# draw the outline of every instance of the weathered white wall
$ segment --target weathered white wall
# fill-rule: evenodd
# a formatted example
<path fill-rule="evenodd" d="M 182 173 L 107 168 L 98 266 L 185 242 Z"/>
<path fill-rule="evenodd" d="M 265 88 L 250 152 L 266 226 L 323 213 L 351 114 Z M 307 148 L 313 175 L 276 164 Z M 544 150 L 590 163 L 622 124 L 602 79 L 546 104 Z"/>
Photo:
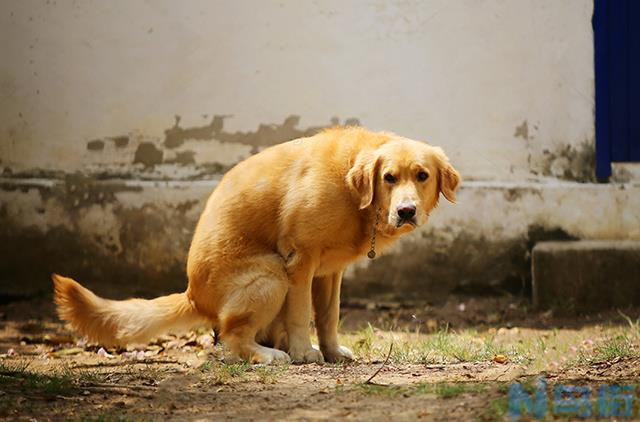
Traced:
<path fill-rule="evenodd" d="M 5 0 L 0 5 L 0 257 L 0 295 L 51 291 L 47 277 L 51 270 L 73 275 L 101 292 L 123 295 L 177 290 L 185 286 L 184 262 L 195 221 L 211 188 L 229 166 L 269 145 L 318 131 L 322 126 L 359 123 L 372 129 L 388 130 L 443 146 L 464 179 L 458 205 L 441 204 L 427 227 L 407 237 L 385 257 L 352 266 L 344 291 L 348 295 L 441 299 L 455 287 L 477 285 L 518 290 L 529 278 L 529 252 L 535 241 L 564 238 L 593 239 L 640 239 L 638 166 L 616 166 L 614 179 L 626 184 L 595 185 L 594 180 L 594 75 L 590 0 L 496 0 L 336 1 L 200 0 L 29 1 Z"/>
<path fill-rule="evenodd" d="M 234 116 L 225 121 L 225 131 L 256 131 L 260 124 L 280 124 L 290 115 L 299 115 L 301 128 L 330 124 L 332 117 L 357 119 L 368 128 L 389 130 L 443 146 L 467 179 L 529 179 L 541 175 L 565 175 L 565 168 L 582 166 L 582 149 L 593 150 L 593 59 L 590 0 L 555 0 L 277 1 L 253 0 L 229 1 L 64 1 L 6 0 L 0 6 L 0 37 L 3 41 L 0 70 L 0 164 L 15 171 L 82 169 L 131 164 L 140 139 L 160 144 L 178 114 L 183 128 L 207 125 L 213 114 Z M 195 152 L 196 163 L 207 161 L 229 165 L 251 153 L 249 145 L 230 142 L 221 147 L 214 136 L 208 143 L 195 141 L 181 149 Z M 125 147 L 115 148 L 108 140 L 102 151 L 87 151 L 88 141 L 125 135 L 132 141 Z M 165 166 L 155 170 L 173 179 L 193 172 Z M 176 151 L 165 151 L 164 160 L 169 162 Z"/>

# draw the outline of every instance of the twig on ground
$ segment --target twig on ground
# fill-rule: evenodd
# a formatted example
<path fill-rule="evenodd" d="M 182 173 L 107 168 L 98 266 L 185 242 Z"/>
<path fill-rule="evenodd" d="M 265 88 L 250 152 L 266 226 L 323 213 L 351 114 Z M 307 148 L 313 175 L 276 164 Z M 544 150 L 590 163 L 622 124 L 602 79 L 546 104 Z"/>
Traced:
<path fill-rule="evenodd" d="M 423 366 L 427 369 L 442 370 L 446 368 L 446 365 L 432 364 L 428 364 L 430 365 L 425 365 Z"/>
<path fill-rule="evenodd" d="M 392 352 L 393 346 L 393 341 L 390 345 L 388 353 L 384 361 L 380 367 L 376 370 L 376 372 L 371 375 L 365 382 L 365 384 L 376 384 L 371 381 L 380 373 L 380 372 L 385 366 L 388 362 L 390 358 L 390 356 Z"/>
<path fill-rule="evenodd" d="M 88 389 L 96 387 L 97 388 L 125 389 L 134 390 L 145 390 L 154 391 L 158 388 L 153 386 L 139 385 L 114 384 L 104 383 L 91 383 L 91 384 L 81 387 L 82 388 Z"/>
<path fill-rule="evenodd" d="M 81 389 L 95 393 L 112 394 L 118 394 L 130 396 L 134 396 L 144 398 L 151 398 L 154 396 L 151 394 L 147 394 L 140 392 L 135 389 L 128 387 L 117 387 L 95 386 L 85 386 Z"/>
<path fill-rule="evenodd" d="M 89 364 L 81 364 L 73 366 L 78 369 L 85 368 L 114 367 L 125 366 L 147 364 L 145 365 L 154 364 L 181 364 L 181 362 L 172 360 L 151 360 L 153 359 L 145 360 L 134 360 L 127 360 L 112 362 L 101 362 Z"/>

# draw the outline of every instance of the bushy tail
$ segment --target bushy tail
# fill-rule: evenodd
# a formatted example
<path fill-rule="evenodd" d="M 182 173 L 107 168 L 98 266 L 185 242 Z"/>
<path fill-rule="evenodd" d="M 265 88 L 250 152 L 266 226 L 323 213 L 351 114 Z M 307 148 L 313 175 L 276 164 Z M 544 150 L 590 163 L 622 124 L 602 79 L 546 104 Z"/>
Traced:
<path fill-rule="evenodd" d="M 55 293 L 55 301 L 60 318 L 66 321 L 80 334 L 86 336 L 91 340 L 105 345 L 120 345 L 145 343 L 161 334 L 181 332 L 207 324 L 207 320 L 199 314 L 190 302 L 186 293 L 172 294 L 151 300 L 133 299 L 119 301 L 102 299 L 72 279 L 53 274 L 53 278 Z"/>

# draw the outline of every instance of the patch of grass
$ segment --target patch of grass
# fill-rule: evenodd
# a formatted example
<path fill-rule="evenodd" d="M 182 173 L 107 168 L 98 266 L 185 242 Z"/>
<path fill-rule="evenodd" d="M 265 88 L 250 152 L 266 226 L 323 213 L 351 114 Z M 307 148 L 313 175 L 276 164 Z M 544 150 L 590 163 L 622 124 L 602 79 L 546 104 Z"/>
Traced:
<path fill-rule="evenodd" d="M 255 367 L 255 373 L 257 376 L 260 383 L 267 384 L 275 384 L 280 376 L 286 372 L 289 367 L 288 363 L 283 365 L 275 365 L 277 366 L 269 365 L 259 366 Z"/>
<path fill-rule="evenodd" d="M 357 357 L 367 360 L 381 360 L 386 357 L 391 343 L 393 343 L 393 349 L 389 360 L 395 364 L 417 363 L 434 364 L 488 360 L 497 352 L 508 353 L 501 347 L 494 343 L 493 339 L 480 336 L 476 331 L 452 332 L 447 329 L 429 335 L 421 334 L 417 331 L 389 333 L 385 335 L 378 334 L 371 325 L 356 333 L 349 344 Z"/>
<path fill-rule="evenodd" d="M 484 384 L 464 383 L 439 383 L 433 384 L 423 383 L 410 386 L 383 385 L 362 383 L 355 386 L 364 394 L 391 396 L 404 395 L 406 396 L 418 394 L 434 394 L 444 398 L 451 398 L 466 393 L 475 393 L 484 391 L 486 387 Z"/>
<path fill-rule="evenodd" d="M 634 321 L 627 315 L 622 312 L 618 310 L 619 315 L 628 323 L 630 328 L 632 332 L 635 337 L 640 338 L 640 318 L 639 318 Z"/>
<path fill-rule="evenodd" d="M 49 395 L 67 395 L 76 392 L 78 388 L 77 384 L 77 380 L 70 368 L 64 367 L 54 371 L 50 374 L 42 374 L 29 370 L 29 364 L 24 362 L 6 363 L 8 362 L 0 362 L 0 386 L 4 389 L 18 389 L 25 393 L 39 393 Z"/>
<path fill-rule="evenodd" d="M 495 343 L 493 337 L 482 337 L 476 332 L 472 330 L 460 333 L 451 332 L 448 330 L 442 330 L 430 336 L 421 344 L 419 344 L 419 353 L 423 355 L 421 361 L 425 363 L 442 363 L 463 362 L 484 361 L 491 360 L 495 354 L 512 354 L 505 348 Z"/>
<path fill-rule="evenodd" d="M 610 341 L 600 345 L 596 349 L 596 357 L 604 360 L 608 360 L 617 357 L 630 357 L 635 355 L 633 345 L 629 339 L 623 335 L 619 335 Z"/>
<path fill-rule="evenodd" d="M 229 364 L 225 363 L 216 364 L 215 362 L 206 362 L 200 366 L 200 369 L 205 375 L 203 382 L 210 385 L 221 385 L 228 384 L 233 379 L 242 379 L 247 372 L 252 366 L 246 362 Z"/>
<path fill-rule="evenodd" d="M 8 376 L 16 374 L 21 374 L 27 372 L 30 364 L 28 361 L 8 361 L 0 360 L 0 376 Z"/>
<path fill-rule="evenodd" d="M 632 341 L 623 333 L 599 343 L 594 349 L 592 355 L 589 360 L 592 362 L 603 362 L 612 360 L 616 358 L 624 358 L 636 356 L 637 354 L 634 349 Z"/>
<path fill-rule="evenodd" d="M 83 385 L 89 385 L 106 382 L 107 376 L 109 374 L 101 373 L 97 371 L 93 371 L 85 369 L 76 369 L 72 370 L 70 369 L 66 369 L 78 384 Z"/>
<path fill-rule="evenodd" d="M 589 364 L 597 360 L 604 360 L 619 357 L 631 357 L 640 355 L 640 319 L 636 321 L 634 314 L 634 319 L 626 317 L 624 326 L 619 325 L 597 326 L 580 329 L 564 329 L 510 328 L 490 329 L 480 332 L 474 329 L 452 330 L 445 327 L 438 332 L 427 334 L 412 330 L 389 332 L 382 331 L 370 325 L 358 331 L 340 336 L 346 345 L 352 349 L 357 359 L 366 362 L 383 362 L 393 342 L 393 347 L 389 363 L 398 365 L 409 364 L 430 364 L 443 365 L 464 362 L 491 362 L 495 355 L 505 355 L 510 363 L 521 364 L 533 372 L 556 370 L 572 364 Z"/>
<path fill-rule="evenodd" d="M 429 393 L 437 395 L 444 398 L 449 398 L 466 393 L 474 393 L 484 391 L 486 387 L 484 384 L 466 383 L 437 383 L 435 384 L 421 384 L 416 387 L 416 390 L 421 393 Z"/>
<path fill-rule="evenodd" d="M 232 378 L 237 377 L 243 376 L 251 366 L 251 365 L 246 362 L 241 362 L 243 363 L 225 364 L 222 365 L 222 370 Z"/>
<path fill-rule="evenodd" d="M 374 330 L 371 324 L 368 323 L 367 327 L 361 330 L 356 334 L 356 338 L 355 342 L 351 346 L 351 347 L 356 355 L 369 359 L 371 358 L 372 347 L 374 343 Z"/>

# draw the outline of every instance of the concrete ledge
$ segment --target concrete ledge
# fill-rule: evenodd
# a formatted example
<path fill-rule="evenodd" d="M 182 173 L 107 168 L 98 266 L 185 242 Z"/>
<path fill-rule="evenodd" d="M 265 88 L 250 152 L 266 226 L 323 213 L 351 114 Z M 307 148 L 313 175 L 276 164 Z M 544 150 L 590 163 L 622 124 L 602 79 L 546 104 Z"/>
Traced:
<path fill-rule="evenodd" d="M 207 180 L 168 180 L 104 179 L 89 175 L 69 174 L 62 178 L 0 178 L 0 295 L 38 295 L 51 293 L 50 273 L 54 271 L 75 277 L 100 294 L 116 298 L 137 295 L 152 297 L 162 293 L 181 291 L 186 287 L 185 260 L 196 221 L 219 177 L 212 177 Z M 344 297 L 389 300 L 414 299 L 435 303 L 445 300 L 452 291 L 486 294 L 496 292 L 530 293 L 531 276 L 531 250 L 536 243 L 550 240 L 615 239 L 640 240 L 640 184 L 586 184 L 553 180 L 514 183 L 479 181 L 464 181 L 456 205 L 443 200 L 424 227 L 405 237 L 397 245 L 374 260 L 363 259 L 345 272 Z"/>
<path fill-rule="evenodd" d="M 532 256 L 533 298 L 534 306 L 541 308 L 552 308 L 568 312 L 597 310 L 608 308 L 623 307 L 640 304 L 640 241 L 613 241 L 604 241 L 539 242 L 533 249 Z"/>

